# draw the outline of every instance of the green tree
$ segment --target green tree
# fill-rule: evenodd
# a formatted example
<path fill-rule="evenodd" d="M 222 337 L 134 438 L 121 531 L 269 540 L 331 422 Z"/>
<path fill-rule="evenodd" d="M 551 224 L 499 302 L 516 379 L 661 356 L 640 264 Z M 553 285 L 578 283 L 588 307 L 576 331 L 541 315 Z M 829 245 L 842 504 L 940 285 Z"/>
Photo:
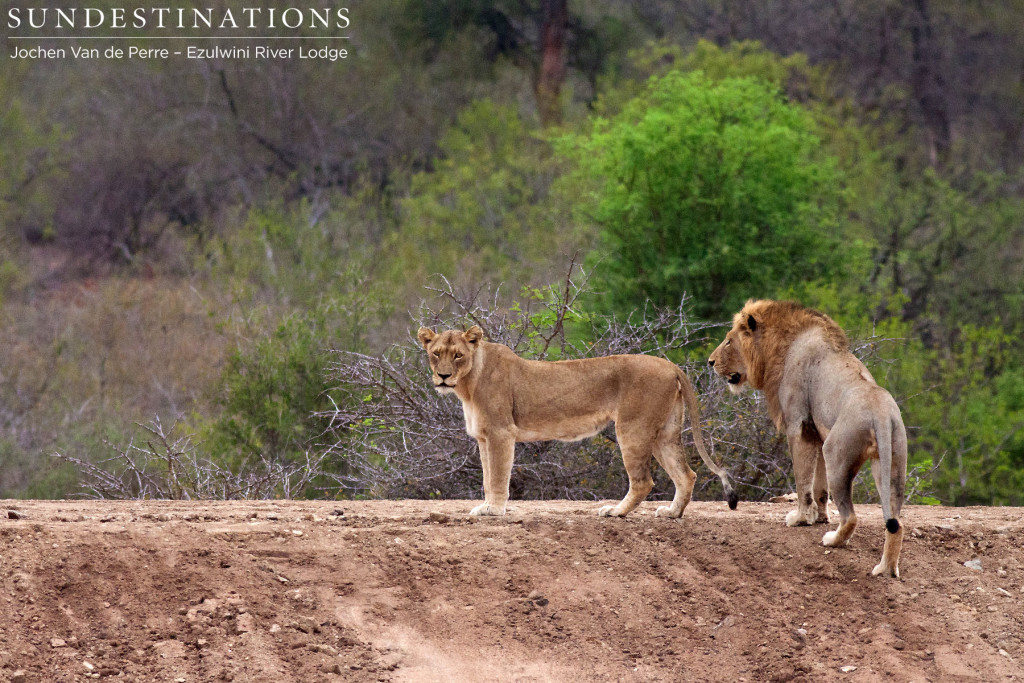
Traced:
<path fill-rule="evenodd" d="M 724 318 L 751 296 L 768 296 L 801 283 L 836 276 L 842 271 L 838 248 L 839 176 L 835 162 L 824 153 L 811 115 L 803 108 L 786 102 L 775 87 L 757 78 L 723 78 L 715 82 L 703 73 L 673 71 L 650 80 L 646 89 L 609 120 L 597 119 L 590 134 L 564 137 L 561 148 L 577 160 L 580 178 L 597 189 L 592 196 L 584 196 L 578 207 L 600 226 L 600 257 L 594 259 L 595 285 L 612 308 L 625 312 L 648 300 L 660 305 L 675 305 L 684 292 L 694 297 L 698 315 Z"/>
<path fill-rule="evenodd" d="M 574 252 L 572 231 L 566 229 L 568 213 L 565 203 L 552 199 L 552 182 L 561 173 L 560 161 L 535 125 L 523 119 L 515 108 L 484 99 L 467 108 L 441 141 L 442 156 L 431 171 L 419 173 L 412 177 L 409 195 L 401 201 L 400 227 L 385 242 L 394 281 L 414 287 L 416 297 L 422 296 L 422 287 L 438 272 L 458 284 L 478 285 L 482 281 L 529 280 L 538 275 L 557 276 L 563 254 Z"/>
<path fill-rule="evenodd" d="M 294 463 L 316 447 L 316 439 L 326 427 L 316 414 L 334 407 L 327 374 L 332 349 L 367 351 L 370 336 L 390 312 L 385 293 L 372 276 L 370 258 L 351 243 L 360 217 L 346 210 L 324 213 L 305 204 L 288 210 L 275 206 L 251 211 L 230 239 L 208 243 L 205 256 L 213 282 L 223 282 L 235 309 L 223 325 L 224 332 L 235 339 L 211 401 L 216 414 L 211 418 L 196 417 L 197 429 L 212 459 L 235 469 L 264 459 L 277 463 Z"/>

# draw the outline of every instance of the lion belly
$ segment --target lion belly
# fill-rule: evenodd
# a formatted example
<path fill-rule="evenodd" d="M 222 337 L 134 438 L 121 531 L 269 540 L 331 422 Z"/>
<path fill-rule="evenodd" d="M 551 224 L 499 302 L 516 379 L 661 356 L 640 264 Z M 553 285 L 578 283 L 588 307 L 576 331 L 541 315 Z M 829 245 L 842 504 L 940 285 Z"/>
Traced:
<path fill-rule="evenodd" d="M 521 442 L 556 440 L 569 442 L 583 439 L 595 435 L 605 428 L 611 420 L 611 416 L 605 415 L 595 415 L 567 420 L 533 420 L 527 425 L 517 425 L 515 437 L 516 441 Z"/>

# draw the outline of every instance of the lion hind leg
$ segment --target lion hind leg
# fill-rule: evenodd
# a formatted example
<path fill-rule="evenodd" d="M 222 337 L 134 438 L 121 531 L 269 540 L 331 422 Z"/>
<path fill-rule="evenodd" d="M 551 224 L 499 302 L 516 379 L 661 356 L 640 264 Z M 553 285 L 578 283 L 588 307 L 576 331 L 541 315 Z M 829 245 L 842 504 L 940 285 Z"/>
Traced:
<path fill-rule="evenodd" d="M 828 504 L 828 490 L 827 471 L 824 457 L 819 446 L 817 457 L 817 461 L 813 484 L 813 495 L 815 503 L 817 507 L 817 514 L 815 523 L 823 523 L 827 524 L 829 521 Z"/>
<path fill-rule="evenodd" d="M 600 516 L 623 517 L 637 507 L 647 496 L 653 487 L 653 479 L 651 475 L 650 465 L 652 453 L 651 444 L 638 445 L 633 439 L 623 438 L 623 434 L 618 434 L 619 441 L 625 467 L 629 480 L 629 488 L 623 500 L 613 506 L 604 506 L 597 511 Z"/>
<path fill-rule="evenodd" d="M 852 500 L 852 492 L 853 482 L 862 463 L 860 452 L 849 451 L 849 442 L 845 446 L 842 438 L 832 441 L 833 436 L 839 436 L 838 430 L 833 430 L 823 448 L 828 476 L 829 492 L 839 511 L 839 526 L 836 530 L 828 532 L 823 536 L 822 543 L 826 546 L 844 546 L 853 534 L 857 525 L 857 521 Z"/>
<path fill-rule="evenodd" d="M 673 441 L 667 442 L 663 439 L 653 453 L 661 466 L 665 469 L 675 486 L 675 492 L 671 505 L 658 507 L 655 514 L 660 517 L 680 518 L 691 499 L 696 479 L 696 475 L 687 461 L 686 453 L 676 437 Z"/>

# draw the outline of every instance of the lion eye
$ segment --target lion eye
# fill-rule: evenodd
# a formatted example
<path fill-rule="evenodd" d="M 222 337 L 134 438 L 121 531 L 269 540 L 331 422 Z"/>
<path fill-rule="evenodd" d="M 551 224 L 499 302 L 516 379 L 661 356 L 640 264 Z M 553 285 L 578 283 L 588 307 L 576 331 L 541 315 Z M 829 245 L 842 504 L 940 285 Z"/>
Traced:
<path fill-rule="evenodd" d="M 437 351 L 435 351 L 431 353 L 434 358 L 439 358 L 440 356 L 440 355 Z"/>
<path fill-rule="evenodd" d="M 454 357 L 457 360 L 462 358 L 464 356 L 460 353 L 456 353 Z"/>

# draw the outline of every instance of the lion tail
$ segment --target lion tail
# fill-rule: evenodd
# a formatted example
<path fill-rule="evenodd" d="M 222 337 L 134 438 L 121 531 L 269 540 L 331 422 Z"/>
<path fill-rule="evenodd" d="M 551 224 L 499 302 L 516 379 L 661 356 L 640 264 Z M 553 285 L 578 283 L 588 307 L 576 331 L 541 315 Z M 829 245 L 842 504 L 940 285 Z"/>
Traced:
<path fill-rule="evenodd" d="M 881 505 L 887 533 L 894 534 L 900 530 L 900 524 L 898 519 L 892 512 L 892 496 L 893 424 L 889 415 L 881 419 L 875 419 L 873 424 L 877 446 L 880 470 L 880 475 L 877 480 Z"/>
<path fill-rule="evenodd" d="M 713 462 L 706 449 L 701 426 L 701 416 L 699 402 L 692 384 L 687 376 L 681 369 L 677 368 L 677 381 L 684 400 L 686 411 L 689 417 L 695 445 L 699 454 L 708 468 L 719 477 L 723 486 L 723 490 L 730 509 L 737 509 L 738 496 L 726 471 Z"/>

